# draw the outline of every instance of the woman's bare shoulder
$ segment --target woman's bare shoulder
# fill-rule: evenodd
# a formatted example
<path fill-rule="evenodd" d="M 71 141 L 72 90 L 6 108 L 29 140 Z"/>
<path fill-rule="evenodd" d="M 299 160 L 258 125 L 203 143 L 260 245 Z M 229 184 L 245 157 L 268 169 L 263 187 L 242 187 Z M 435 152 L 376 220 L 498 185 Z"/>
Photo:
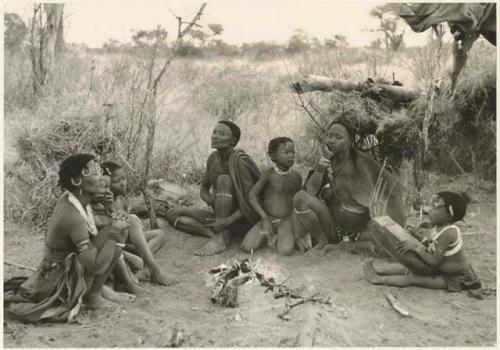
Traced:
<path fill-rule="evenodd" d="M 60 200 L 57 204 L 51 220 L 52 227 L 56 228 L 57 227 L 62 229 L 75 228 L 81 226 L 86 227 L 87 222 L 85 218 L 68 202 L 61 202 Z"/>

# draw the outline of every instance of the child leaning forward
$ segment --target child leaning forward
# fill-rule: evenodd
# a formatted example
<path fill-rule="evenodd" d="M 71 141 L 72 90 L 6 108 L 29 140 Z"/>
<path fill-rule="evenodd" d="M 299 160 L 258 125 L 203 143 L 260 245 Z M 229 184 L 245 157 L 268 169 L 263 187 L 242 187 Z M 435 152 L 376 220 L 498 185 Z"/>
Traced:
<path fill-rule="evenodd" d="M 399 245 L 397 254 L 403 254 L 408 251 L 413 251 L 427 264 L 436 269 L 436 274 L 432 276 L 422 276 L 410 271 L 400 264 L 391 264 L 373 265 L 372 260 L 365 263 L 363 267 L 365 279 L 373 284 L 395 286 L 400 287 L 415 286 L 434 289 L 446 289 L 450 291 L 459 291 L 481 289 L 481 283 L 471 265 L 467 260 L 463 247 L 463 241 L 460 229 L 454 223 L 462 219 L 466 213 L 467 205 L 470 200 L 466 194 L 445 191 L 435 194 L 432 199 L 432 207 L 428 213 L 430 229 L 420 228 L 414 235 L 419 238 L 420 242 L 403 241 Z"/>

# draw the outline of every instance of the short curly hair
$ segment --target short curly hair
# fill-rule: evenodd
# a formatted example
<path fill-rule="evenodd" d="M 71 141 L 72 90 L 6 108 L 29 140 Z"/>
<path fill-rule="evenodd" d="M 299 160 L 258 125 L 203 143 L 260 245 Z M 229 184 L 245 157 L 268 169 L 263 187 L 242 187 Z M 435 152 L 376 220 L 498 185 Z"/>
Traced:
<path fill-rule="evenodd" d="M 59 178 L 58 181 L 58 185 L 62 188 L 71 192 L 75 191 L 76 187 L 72 183 L 71 179 L 82 175 L 82 171 L 91 160 L 95 160 L 94 155 L 88 154 L 76 154 L 68 157 L 62 161 L 60 165 L 58 174 Z"/>
<path fill-rule="evenodd" d="M 445 206 L 448 211 L 452 216 L 454 220 L 454 222 L 462 220 L 466 213 L 468 204 L 471 200 L 466 192 L 460 193 L 449 191 L 443 191 L 436 194 L 444 200 Z M 453 208 L 451 213 L 448 208 L 450 206 Z"/>
<path fill-rule="evenodd" d="M 285 144 L 291 142 L 293 143 L 293 140 L 287 137 L 277 137 L 270 140 L 270 141 L 268 145 L 268 152 L 267 150 L 268 155 L 271 155 L 277 152 L 278 150 L 280 145 Z"/>

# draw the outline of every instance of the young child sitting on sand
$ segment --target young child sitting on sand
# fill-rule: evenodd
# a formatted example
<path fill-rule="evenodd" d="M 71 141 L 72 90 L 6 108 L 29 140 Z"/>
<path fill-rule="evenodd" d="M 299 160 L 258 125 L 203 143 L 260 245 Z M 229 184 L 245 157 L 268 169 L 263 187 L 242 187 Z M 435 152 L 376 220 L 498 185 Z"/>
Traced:
<path fill-rule="evenodd" d="M 103 297 L 112 301 L 119 302 L 123 300 L 130 301 L 136 300 L 134 295 L 147 293 L 147 290 L 139 286 L 139 282 L 132 273 L 143 269 L 143 262 L 141 258 L 134 254 L 122 250 L 122 253 L 113 271 L 114 281 L 109 280 L 103 287 L 102 292 Z M 111 176 L 105 169 L 102 176 L 105 183 L 106 192 L 103 196 L 95 199 L 92 204 L 93 215 L 97 230 L 100 232 L 112 223 L 112 219 L 120 217 L 129 222 L 128 215 L 124 212 L 113 212 L 111 208 L 113 201 L 113 194 L 110 189 Z M 121 289 L 127 293 L 115 292 L 114 287 L 118 287 L 116 282 L 121 282 Z"/>
<path fill-rule="evenodd" d="M 400 287 L 415 286 L 433 289 L 446 289 L 450 291 L 461 291 L 481 288 L 481 283 L 472 267 L 468 262 L 464 253 L 462 236 L 459 227 L 453 224 L 464 217 L 470 199 L 465 193 L 445 192 L 436 193 L 432 199 L 432 208 L 428 213 L 431 230 L 421 229 L 413 236 L 420 238 L 420 242 L 403 241 L 399 245 L 397 254 L 403 254 L 408 251 L 414 251 L 427 264 L 436 268 L 436 276 L 422 276 L 414 274 L 400 264 L 373 265 L 372 260 L 365 263 L 363 267 L 365 279 L 373 284 L 395 286 Z"/>
<path fill-rule="evenodd" d="M 163 243 L 166 234 L 161 229 L 157 229 L 144 232 L 141 221 L 135 214 L 129 214 L 129 237 L 130 241 L 124 249 L 138 253 L 150 271 L 150 281 L 156 283 L 167 286 L 175 285 L 179 282 L 177 279 L 168 277 L 162 270 L 154 258 L 153 254 L 160 248 Z M 118 164 L 111 162 L 106 162 L 101 165 L 111 176 L 111 181 L 110 188 L 113 195 L 113 202 L 110 209 L 114 212 L 124 212 L 129 213 L 131 208 L 128 200 L 126 197 L 126 176 L 124 171 Z"/>
<path fill-rule="evenodd" d="M 260 178 L 249 193 L 249 201 L 262 220 L 249 231 L 241 245 L 241 249 L 246 252 L 258 249 L 267 240 L 268 244 L 273 245 L 277 241 L 277 250 L 280 255 L 289 255 L 293 253 L 295 241 L 293 220 L 293 197 L 302 187 L 302 177 L 291 168 L 295 160 L 295 150 L 293 141 L 286 137 L 279 137 L 271 140 L 268 146 L 268 154 L 273 166 L 265 170 Z M 259 194 L 262 201 L 260 203 L 258 198 Z"/>

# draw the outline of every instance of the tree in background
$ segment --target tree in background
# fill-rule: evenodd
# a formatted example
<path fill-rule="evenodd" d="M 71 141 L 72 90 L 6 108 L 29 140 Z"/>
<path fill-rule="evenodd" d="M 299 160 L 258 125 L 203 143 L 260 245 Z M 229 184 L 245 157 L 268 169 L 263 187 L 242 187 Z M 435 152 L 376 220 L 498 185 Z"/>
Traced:
<path fill-rule="evenodd" d="M 45 4 L 33 4 L 33 16 L 31 20 L 29 47 L 32 65 L 33 79 L 33 87 L 35 94 L 39 94 L 42 88 L 47 82 L 53 69 L 56 58 L 61 53 L 64 48 L 63 12 L 64 4 L 55 3 L 57 4 L 43 3 Z"/>
<path fill-rule="evenodd" d="M 382 44 L 382 40 L 379 38 L 378 38 L 374 40 L 370 43 L 369 48 L 376 49 L 380 49 L 380 48 Z"/>
<path fill-rule="evenodd" d="M 348 46 L 349 45 L 345 36 L 340 34 L 336 34 L 330 40 L 329 38 L 324 40 L 324 46 L 328 48 L 344 48 Z"/>
<path fill-rule="evenodd" d="M 28 29 L 26 25 L 19 15 L 12 13 L 4 13 L 4 43 L 5 49 L 14 51 L 18 49 L 22 46 L 23 42 L 26 37 L 28 33 Z"/>
<path fill-rule="evenodd" d="M 311 48 L 311 41 L 308 35 L 303 29 L 299 28 L 294 31 L 288 42 L 288 45 L 286 49 L 287 52 L 293 54 L 303 52 Z"/>
<path fill-rule="evenodd" d="M 382 32 L 384 35 L 384 41 L 387 50 L 395 51 L 404 46 L 403 38 L 405 33 L 404 29 L 404 23 L 400 19 L 398 15 L 399 9 L 399 4 L 395 3 L 388 3 L 383 5 L 374 7 L 370 12 L 370 16 L 377 18 L 379 21 L 379 28 L 371 30 L 375 32 Z"/>
<path fill-rule="evenodd" d="M 220 24 L 209 24 L 208 27 L 212 33 L 213 38 L 214 37 L 220 35 L 224 30 L 223 26 Z"/>

